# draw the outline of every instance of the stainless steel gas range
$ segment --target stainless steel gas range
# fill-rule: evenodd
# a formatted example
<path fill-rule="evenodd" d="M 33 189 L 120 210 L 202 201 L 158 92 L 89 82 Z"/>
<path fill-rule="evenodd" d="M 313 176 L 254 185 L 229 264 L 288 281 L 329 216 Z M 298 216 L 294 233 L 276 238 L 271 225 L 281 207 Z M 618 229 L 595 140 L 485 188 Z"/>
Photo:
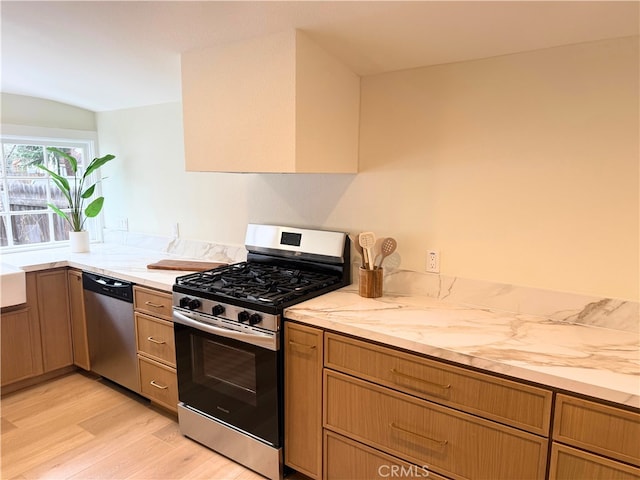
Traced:
<path fill-rule="evenodd" d="M 350 284 L 350 248 L 347 233 L 278 226 L 249 224 L 246 235 L 247 261 L 177 278 L 173 288 L 174 322 L 179 403 L 178 408 L 180 429 L 183 434 L 271 479 L 283 478 L 283 378 L 282 317 L 284 308 Z"/>

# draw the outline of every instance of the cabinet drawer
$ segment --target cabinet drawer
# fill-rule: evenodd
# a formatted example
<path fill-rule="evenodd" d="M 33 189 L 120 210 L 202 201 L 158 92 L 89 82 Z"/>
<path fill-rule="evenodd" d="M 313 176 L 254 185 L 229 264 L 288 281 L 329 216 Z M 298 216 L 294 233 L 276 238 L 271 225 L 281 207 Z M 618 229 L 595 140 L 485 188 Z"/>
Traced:
<path fill-rule="evenodd" d="M 552 392 L 546 390 L 447 365 L 410 354 L 379 346 L 334 334 L 328 333 L 325 337 L 325 366 L 337 370 L 413 395 L 513 426 L 541 435 L 547 436 L 549 432 Z"/>
<path fill-rule="evenodd" d="M 572 480 L 579 479 L 602 480 L 640 480 L 640 469 L 579 450 L 566 446 L 560 444 L 554 443 L 552 448 L 549 479 L 552 480 Z"/>
<path fill-rule="evenodd" d="M 640 466 L 640 414 L 561 394 L 557 394 L 553 434 L 554 440 L 588 450 L 629 463 Z"/>
<path fill-rule="evenodd" d="M 157 316 L 167 320 L 172 320 L 172 294 L 137 286 L 134 286 L 134 306 L 135 310 Z"/>
<path fill-rule="evenodd" d="M 175 344 L 173 326 L 171 322 L 165 321 L 136 312 L 135 315 L 137 348 L 138 352 L 151 357 L 156 360 L 166 363 L 175 368 Z"/>
<path fill-rule="evenodd" d="M 138 355 L 138 360 L 140 376 L 141 393 L 148 398 L 174 411 L 177 411 L 178 396 L 177 393 L 177 377 L 175 369 Z"/>
<path fill-rule="evenodd" d="M 430 471 L 428 466 L 419 466 L 410 464 L 399 459 L 329 431 L 325 429 L 324 442 L 325 458 L 324 462 L 324 480 L 367 480 L 379 478 L 399 478 L 412 480 L 425 479 L 446 480 L 446 479 Z"/>
<path fill-rule="evenodd" d="M 415 465 L 427 465 L 435 471 L 454 478 L 529 479 L 543 479 L 545 474 L 547 439 L 504 426 L 335 372 L 325 370 L 324 427 L 389 453 Z"/>

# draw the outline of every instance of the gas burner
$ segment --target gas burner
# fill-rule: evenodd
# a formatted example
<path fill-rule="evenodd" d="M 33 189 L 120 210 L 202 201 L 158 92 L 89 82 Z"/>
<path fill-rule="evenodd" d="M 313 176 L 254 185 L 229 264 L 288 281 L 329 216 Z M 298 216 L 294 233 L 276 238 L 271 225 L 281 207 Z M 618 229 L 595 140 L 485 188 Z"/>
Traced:
<path fill-rule="evenodd" d="M 191 290 L 193 294 L 217 294 L 225 296 L 274 306 L 293 301 L 298 298 L 342 282 L 342 277 L 338 274 L 324 273 L 291 268 L 281 266 L 247 262 L 243 262 L 196 273 L 177 278 L 176 284 Z"/>

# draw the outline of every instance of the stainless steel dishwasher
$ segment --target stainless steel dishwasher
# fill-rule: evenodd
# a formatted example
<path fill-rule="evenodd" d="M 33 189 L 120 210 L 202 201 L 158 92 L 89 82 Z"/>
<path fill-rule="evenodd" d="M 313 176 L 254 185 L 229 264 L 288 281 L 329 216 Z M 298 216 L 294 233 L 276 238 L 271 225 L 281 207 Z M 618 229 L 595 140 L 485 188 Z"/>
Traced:
<path fill-rule="evenodd" d="M 83 285 L 91 370 L 97 374 L 133 391 L 140 393 L 136 347 L 133 301 L 133 284 L 117 279 L 91 273 L 83 272 Z"/>

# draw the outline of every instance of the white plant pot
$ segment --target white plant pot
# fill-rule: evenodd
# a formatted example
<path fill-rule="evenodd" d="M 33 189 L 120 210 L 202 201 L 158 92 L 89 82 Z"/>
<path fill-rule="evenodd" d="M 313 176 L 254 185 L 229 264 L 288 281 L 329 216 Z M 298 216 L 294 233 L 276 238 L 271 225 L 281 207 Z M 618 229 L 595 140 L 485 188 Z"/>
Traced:
<path fill-rule="evenodd" d="M 69 234 L 70 245 L 70 249 L 72 253 L 81 253 L 90 251 L 89 232 L 85 231 L 76 232 L 70 231 Z"/>

